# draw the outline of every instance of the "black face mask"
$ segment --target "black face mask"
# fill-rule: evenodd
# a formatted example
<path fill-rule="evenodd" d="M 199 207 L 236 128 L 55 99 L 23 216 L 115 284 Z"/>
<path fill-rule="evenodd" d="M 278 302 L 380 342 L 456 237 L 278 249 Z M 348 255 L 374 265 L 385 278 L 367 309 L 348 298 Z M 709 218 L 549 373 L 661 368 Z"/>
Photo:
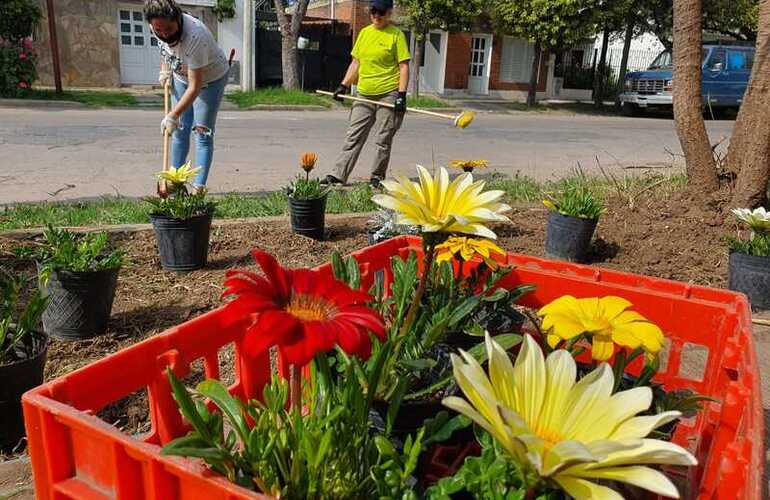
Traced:
<path fill-rule="evenodd" d="M 175 34 L 172 37 L 166 38 L 159 35 L 153 31 L 154 36 L 165 43 L 170 46 L 174 46 L 179 42 L 182 37 L 183 33 L 183 18 L 181 15 L 178 19 L 178 24 L 179 28 Z"/>

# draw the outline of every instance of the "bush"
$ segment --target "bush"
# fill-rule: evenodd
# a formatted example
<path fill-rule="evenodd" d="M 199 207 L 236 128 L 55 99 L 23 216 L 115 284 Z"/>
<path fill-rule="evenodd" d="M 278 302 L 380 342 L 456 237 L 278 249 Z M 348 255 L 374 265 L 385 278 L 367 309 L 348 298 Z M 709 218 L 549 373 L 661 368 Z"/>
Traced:
<path fill-rule="evenodd" d="M 29 90 L 36 77 L 35 63 L 36 57 L 30 37 L 41 16 L 40 7 L 32 0 L 1 0 L 0 5 L 0 97 L 15 97 L 23 94 Z"/>

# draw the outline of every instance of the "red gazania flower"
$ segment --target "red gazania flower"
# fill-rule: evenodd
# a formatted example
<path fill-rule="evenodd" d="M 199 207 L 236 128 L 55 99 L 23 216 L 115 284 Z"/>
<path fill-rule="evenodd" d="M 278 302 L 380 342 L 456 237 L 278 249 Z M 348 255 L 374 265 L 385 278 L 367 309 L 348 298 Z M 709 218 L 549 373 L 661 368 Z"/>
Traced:
<path fill-rule="evenodd" d="M 247 355 L 255 356 L 276 344 L 289 363 L 300 366 L 306 365 L 318 352 L 328 352 L 338 345 L 347 353 L 367 359 L 371 352 L 370 331 L 381 340 L 385 341 L 385 327 L 380 315 L 364 305 L 373 299 L 368 294 L 355 290 L 321 272 L 307 269 L 290 270 L 282 267 L 274 257 L 256 248 L 251 252 L 264 272 L 265 277 L 243 270 L 229 271 L 226 276 L 224 297 L 236 296 L 226 307 L 227 313 L 239 317 L 254 315 L 254 320 L 246 334 L 244 346 Z"/>

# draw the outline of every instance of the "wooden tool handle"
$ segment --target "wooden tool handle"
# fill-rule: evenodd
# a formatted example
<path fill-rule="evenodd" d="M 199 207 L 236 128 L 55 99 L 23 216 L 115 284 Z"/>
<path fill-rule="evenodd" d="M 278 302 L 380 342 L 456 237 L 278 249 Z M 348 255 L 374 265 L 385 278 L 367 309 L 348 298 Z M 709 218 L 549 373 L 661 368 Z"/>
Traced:
<path fill-rule="evenodd" d="M 395 105 L 385 102 L 372 100 L 360 97 L 340 94 L 339 97 L 344 99 L 376 105 L 393 109 Z M 455 116 L 429 111 L 417 108 L 408 107 L 407 111 L 420 114 L 442 118 L 449 119 L 454 121 L 456 118 Z M 316 90 L 316 93 L 327 96 L 333 97 L 335 95 L 331 92 L 320 90 Z"/>
<path fill-rule="evenodd" d="M 163 135 L 163 172 L 167 171 L 169 168 L 169 163 L 170 135 L 167 129 L 164 128 Z M 164 86 L 164 117 L 169 115 L 169 106 L 170 83 L 166 82 Z M 161 196 L 165 196 L 167 193 L 167 184 L 165 180 L 160 180 L 158 187 L 158 192 Z"/>

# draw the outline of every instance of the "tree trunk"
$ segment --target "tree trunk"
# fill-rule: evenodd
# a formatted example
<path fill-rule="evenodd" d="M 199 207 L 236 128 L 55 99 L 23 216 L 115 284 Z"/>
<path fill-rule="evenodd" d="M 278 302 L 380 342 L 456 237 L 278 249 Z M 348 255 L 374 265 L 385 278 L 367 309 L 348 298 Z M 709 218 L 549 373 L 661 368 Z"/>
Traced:
<path fill-rule="evenodd" d="M 610 31 L 609 27 L 605 27 L 603 32 L 601 53 L 599 62 L 596 70 L 594 74 L 594 105 L 597 107 L 602 107 L 605 82 L 605 72 L 607 61 L 607 56 L 609 41 Z"/>
<path fill-rule="evenodd" d="M 537 88 L 539 80 L 539 75 L 540 61 L 542 53 L 541 47 L 539 43 L 535 43 L 534 50 L 534 56 L 531 71 L 527 101 L 527 106 L 532 107 L 536 105 L 537 101 Z"/>
<path fill-rule="evenodd" d="M 752 74 L 735 124 L 727 158 L 729 170 L 738 175 L 732 202 L 732 207 L 753 208 L 766 203 L 768 178 L 770 174 L 770 56 L 770 0 L 763 0 L 760 7 L 756 53 Z"/>
<path fill-rule="evenodd" d="M 410 85 L 413 98 L 418 98 L 420 90 L 420 76 L 421 64 L 423 57 L 425 45 L 425 42 L 427 34 L 422 32 L 417 32 L 415 40 L 415 48 L 412 61 L 412 68 L 410 72 Z"/>
<path fill-rule="evenodd" d="M 635 26 L 635 14 L 632 10 L 628 15 L 626 21 L 626 28 L 622 56 L 618 78 L 619 91 L 616 92 L 615 101 L 616 107 L 620 108 L 620 93 L 623 89 L 625 78 L 627 72 L 629 55 L 630 55 L 630 50 L 632 43 Z"/>
<path fill-rule="evenodd" d="M 673 106 L 676 129 L 685 158 L 689 187 L 695 193 L 707 193 L 715 191 L 719 187 L 715 162 L 708 137 L 702 112 L 701 77 L 702 54 L 701 9 L 701 0 L 674 0 L 674 43 Z"/>
<path fill-rule="evenodd" d="M 290 18 L 286 12 L 282 0 L 274 0 L 274 4 L 279 25 L 282 37 L 282 66 L 283 88 L 290 90 L 299 88 L 300 84 L 298 65 L 298 61 L 297 42 L 301 25 L 306 13 L 309 2 L 309 0 L 300 0 L 294 4 L 294 11 Z"/>

